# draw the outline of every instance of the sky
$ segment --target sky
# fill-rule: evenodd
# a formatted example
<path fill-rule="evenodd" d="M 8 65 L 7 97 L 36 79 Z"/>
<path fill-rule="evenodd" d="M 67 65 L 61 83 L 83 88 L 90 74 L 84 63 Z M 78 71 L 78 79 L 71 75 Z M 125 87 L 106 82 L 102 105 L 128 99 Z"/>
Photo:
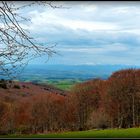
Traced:
<path fill-rule="evenodd" d="M 63 2 L 58 2 L 53 2 L 52 4 L 58 7 L 62 5 L 63 8 L 52 8 L 49 6 L 44 6 L 36 5 L 32 7 L 27 7 L 19 12 L 24 16 L 30 18 L 31 22 L 27 23 L 23 23 L 23 27 L 29 31 L 31 36 L 32 36 L 40 43 L 51 46 L 57 43 L 57 44 L 53 49 L 59 53 L 52 56 L 46 64 L 55 64 L 78 65 L 94 65 L 98 64 L 103 65 L 109 64 L 114 65 L 122 64 L 120 65 L 140 65 L 140 8 L 140 2 L 134 2 L 130 1 L 126 2 L 106 2 L 83 1 Z M 36 59 L 31 62 L 33 64 L 46 63 L 47 57 L 43 56 L 43 57 Z"/>

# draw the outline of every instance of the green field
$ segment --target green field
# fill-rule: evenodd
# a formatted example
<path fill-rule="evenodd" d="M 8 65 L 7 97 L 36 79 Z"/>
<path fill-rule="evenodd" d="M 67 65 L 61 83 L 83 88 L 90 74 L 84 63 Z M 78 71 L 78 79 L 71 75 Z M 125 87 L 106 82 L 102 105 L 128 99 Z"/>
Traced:
<path fill-rule="evenodd" d="M 64 90 L 69 90 L 77 83 L 83 82 L 79 80 L 75 80 L 69 79 L 67 80 L 48 80 L 47 83 L 53 85 L 58 88 Z"/>
<path fill-rule="evenodd" d="M 23 81 L 26 82 L 32 82 L 42 84 L 49 84 L 55 86 L 55 87 L 63 90 L 67 90 L 66 91 L 71 89 L 75 84 L 83 82 L 83 80 L 75 79 L 54 79 L 44 80 L 42 79 L 38 80 L 37 77 L 35 77 L 31 79 L 27 79 Z M 14 81 L 18 81 L 20 80 L 16 80 Z"/>
<path fill-rule="evenodd" d="M 140 138 L 140 128 L 131 128 L 127 129 L 114 129 L 98 130 L 94 130 L 82 131 L 68 132 L 60 133 L 44 134 L 27 135 L 10 135 L 0 136 L 0 138 Z"/>

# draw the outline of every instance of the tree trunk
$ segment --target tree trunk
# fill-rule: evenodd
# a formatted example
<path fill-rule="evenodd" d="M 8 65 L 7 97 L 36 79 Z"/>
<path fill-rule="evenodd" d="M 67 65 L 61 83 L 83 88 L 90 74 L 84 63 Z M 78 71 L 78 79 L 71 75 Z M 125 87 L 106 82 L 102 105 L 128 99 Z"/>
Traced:
<path fill-rule="evenodd" d="M 135 126 L 135 98 L 133 94 L 132 99 L 132 107 L 133 119 L 133 126 Z"/>
<path fill-rule="evenodd" d="M 120 123 L 119 128 L 122 128 L 123 122 L 123 117 L 120 118 Z"/>

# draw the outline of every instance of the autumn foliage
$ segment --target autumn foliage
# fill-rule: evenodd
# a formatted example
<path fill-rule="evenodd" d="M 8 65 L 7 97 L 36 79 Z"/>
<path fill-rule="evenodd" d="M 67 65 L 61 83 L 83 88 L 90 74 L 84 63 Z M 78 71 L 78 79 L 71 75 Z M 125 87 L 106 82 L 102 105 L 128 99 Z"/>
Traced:
<path fill-rule="evenodd" d="M 0 100 L 0 134 L 19 133 L 28 133 L 26 134 L 35 133 L 43 133 L 63 131 L 67 131 L 86 130 L 96 128 L 103 128 L 101 129 L 110 128 L 121 128 L 136 127 L 140 125 L 140 70 L 134 69 L 129 69 L 125 70 L 122 70 L 115 72 L 106 80 L 96 79 L 85 82 L 84 83 L 76 84 L 66 96 L 58 94 L 52 93 L 46 94 L 42 93 L 30 96 L 25 97 L 15 100 Z"/>

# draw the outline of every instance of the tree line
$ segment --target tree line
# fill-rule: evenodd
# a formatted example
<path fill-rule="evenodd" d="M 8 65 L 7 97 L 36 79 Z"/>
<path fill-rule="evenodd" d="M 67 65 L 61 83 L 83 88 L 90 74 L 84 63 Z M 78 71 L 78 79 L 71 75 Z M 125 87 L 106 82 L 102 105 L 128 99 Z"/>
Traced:
<path fill-rule="evenodd" d="M 86 130 L 93 129 L 117 128 L 121 128 L 138 127 L 140 124 L 140 69 L 127 69 L 115 72 L 106 80 L 96 79 L 85 82 L 84 83 L 76 84 L 66 96 L 61 95 L 57 94 L 39 94 L 23 98 L 13 101 L 0 100 L 0 134 L 23 133 L 28 133 L 26 134 L 35 133 L 43 133 L 65 131 L 69 131 Z"/>

